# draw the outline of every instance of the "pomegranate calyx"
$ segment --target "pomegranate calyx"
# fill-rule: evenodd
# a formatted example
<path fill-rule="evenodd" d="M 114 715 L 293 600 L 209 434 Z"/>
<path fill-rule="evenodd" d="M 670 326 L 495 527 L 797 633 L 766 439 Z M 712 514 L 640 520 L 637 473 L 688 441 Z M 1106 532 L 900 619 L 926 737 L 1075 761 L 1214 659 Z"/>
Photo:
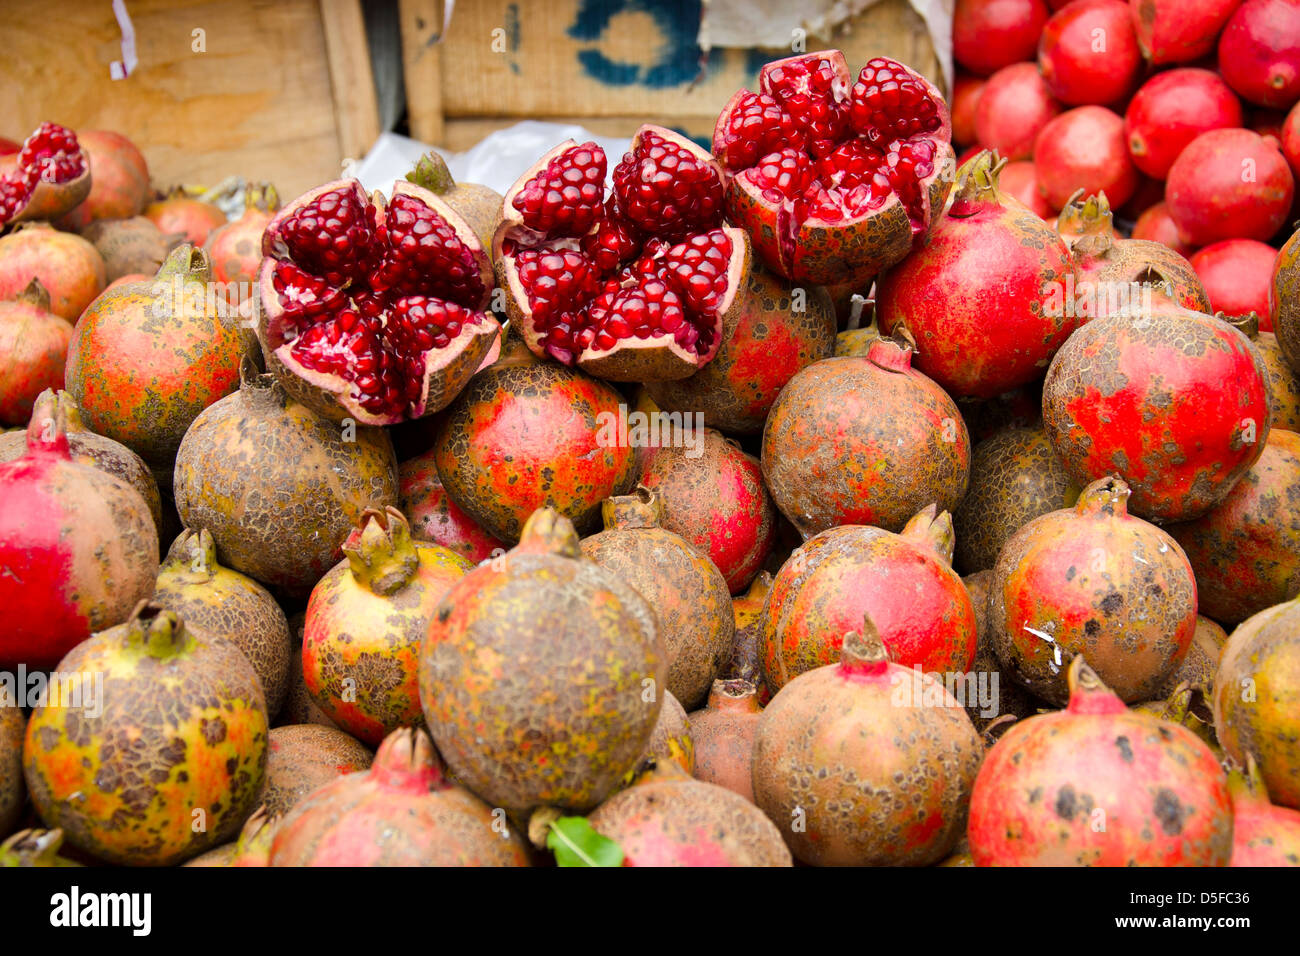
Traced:
<path fill-rule="evenodd" d="M 1228 775 L 1228 786 L 1234 805 L 1246 803 L 1267 806 L 1272 805 L 1263 777 L 1254 754 L 1247 749 L 1245 756 L 1245 767 L 1233 760 Z"/>
<path fill-rule="evenodd" d="M 514 551 L 524 553 L 551 554 L 585 561 L 580 546 L 580 540 L 572 521 L 553 508 L 545 507 L 534 511 L 526 521 L 520 535 L 520 540 Z"/>
<path fill-rule="evenodd" d="M 1110 475 L 1088 484 L 1080 493 L 1075 505 L 1076 511 L 1082 515 L 1091 515 L 1126 516 L 1128 512 L 1127 503 L 1131 493 L 1130 486 L 1117 475 Z"/>
<path fill-rule="evenodd" d="M 737 678 L 714 680 L 707 702 L 707 709 L 735 713 L 757 713 L 762 710 L 758 700 L 756 686 L 749 681 Z"/>
<path fill-rule="evenodd" d="M 435 151 L 431 150 L 419 159 L 415 167 L 405 175 L 406 180 L 422 187 L 437 195 L 443 195 L 455 187 L 456 183 L 443 157 Z"/>
<path fill-rule="evenodd" d="M 859 675 L 863 676 L 884 674 L 890 666 L 890 654 L 869 614 L 864 616 L 863 626 L 860 631 L 847 633 L 844 637 L 841 652 L 840 671 L 847 675 Z"/>
<path fill-rule="evenodd" d="M 16 297 L 15 301 L 23 302 L 45 312 L 50 312 L 50 296 L 48 291 L 38 278 L 33 277 L 27 287 Z"/>
<path fill-rule="evenodd" d="M 958 179 L 947 214 L 954 218 L 968 218 L 982 211 L 1002 204 L 1002 195 L 999 189 L 999 174 L 1008 162 L 995 150 L 985 150 L 966 162 L 958 172 Z"/>
<path fill-rule="evenodd" d="M 450 787 L 443 774 L 440 759 L 427 732 L 421 728 L 404 727 L 393 731 L 381 742 L 369 772 L 370 779 L 381 789 L 392 792 L 416 795 Z"/>
<path fill-rule="evenodd" d="M 907 327 L 900 323 L 889 338 L 880 338 L 871 344 L 865 357 L 870 362 L 883 370 L 900 373 L 905 373 L 911 370 L 911 361 L 916 348 L 915 341 Z"/>
<path fill-rule="evenodd" d="M 145 599 L 137 605 L 127 622 L 123 643 L 124 648 L 160 660 L 176 657 L 190 651 L 197 642 L 185 627 L 179 615 Z"/>
<path fill-rule="evenodd" d="M 376 594 L 391 595 L 403 588 L 415 574 L 419 565 L 419 558 L 410 534 L 409 524 L 402 512 L 391 506 L 381 511 L 370 507 L 364 510 L 358 525 L 349 534 L 342 547 L 353 577 L 357 582 Z"/>
<path fill-rule="evenodd" d="M 1069 695 L 1068 712 L 1074 714 L 1106 715 L 1126 712 L 1127 708 L 1121 698 L 1108 688 L 1093 669 L 1087 664 L 1082 654 L 1076 654 L 1071 661 L 1067 673 Z"/>
<path fill-rule="evenodd" d="M 58 856 L 64 837 L 62 829 L 56 828 L 47 830 L 36 828 L 19 831 L 0 843 L 0 868 L 11 866 L 32 866 L 81 867 L 79 863 L 64 859 Z"/>
<path fill-rule="evenodd" d="M 1237 329 L 1249 338 L 1253 340 L 1257 339 L 1260 332 L 1260 317 L 1258 313 L 1253 311 L 1237 315 L 1231 315 L 1222 311 L 1216 311 L 1214 317 Z"/>
<path fill-rule="evenodd" d="M 605 530 L 628 530 L 660 527 L 663 516 L 662 501 L 657 493 L 639 484 L 632 495 L 608 497 L 602 504 L 602 517 Z"/>
<path fill-rule="evenodd" d="M 950 513 L 946 511 L 939 512 L 937 503 L 931 503 L 911 518 L 900 532 L 900 536 L 936 555 L 947 565 L 951 566 L 955 545 L 955 533 Z"/>
<path fill-rule="evenodd" d="M 27 430 L 27 455 L 46 455 L 70 461 L 71 455 L 67 437 L 68 427 L 68 402 L 59 401 L 58 397 L 52 389 L 45 389 L 36 399 Z"/>
<path fill-rule="evenodd" d="M 215 540 L 205 527 L 197 530 L 186 529 L 176 539 L 169 550 L 164 564 L 183 576 L 188 583 L 199 583 L 209 581 L 213 578 L 220 567 L 216 554 Z"/>

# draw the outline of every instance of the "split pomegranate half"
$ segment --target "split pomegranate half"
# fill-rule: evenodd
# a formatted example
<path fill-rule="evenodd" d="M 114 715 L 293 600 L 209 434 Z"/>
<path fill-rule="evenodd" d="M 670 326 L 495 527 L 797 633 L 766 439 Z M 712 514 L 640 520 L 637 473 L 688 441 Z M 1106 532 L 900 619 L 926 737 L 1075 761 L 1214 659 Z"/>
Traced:
<path fill-rule="evenodd" d="M 949 112 L 941 94 L 928 80 L 891 58 L 870 59 L 854 82 L 841 52 L 830 50 L 771 61 L 759 73 L 759 92 L 741 90 L 725 106 L 714 129 L 713 152 L 724 169 L 728 217 L 749 233 L 761 258 L 772 270 L 789 279 L 820 284 L 863 282 L 901 260 L 930 229 L 933 211 L 941 210 L 953 180 L 954 163 Z"/>
<path fill-rule="evenodd" d="M 719 347 L 725 317 L 744 288 L 751 260 L 749 241 L 743 230 L 723 225 L 723 176 L 711 156 L 691 141 L 659 126 L 642 126 L 628 151 L 613 172 L 613 191 L 605 197 L 607 157 L 597 144 L 566 141 L 542 157 L 505 195 L 503 219 L 496 232 L 493 251 L 511 322 L 535 354 L 579 367 L 597 377 L 617 381 L 662 381 L 688 377 L 713 358 Z"/>
<path fill-rule="evenodd" d="M 369 198 L 356 180 L 340 180 L 311 190 L 281 210 L 265 229 L 260 279 L 261 310 L 258 331 L 268 366 L 295 400 L 334 420 L 350 418 L 367 425 L 387 425 L 436 413 L 452 401 L 480 365 L 500 333 L 497 321 L 487 313 L 493 279 L 488 255 L 465 220 L 431 192 L 408 182 L 397 182 L 390 200 L 377 193 Z"/>
<path fill-rule="evenodd" d="M 0 226 L 24 220 L 53 220 L 65 214 L 85 200 L 90 191 L 92 179 L 87 155 L 79 145 L 75 132 L 53 123 L 45 122 L 29 136 L 16 156 L 16 165 L 0 176 Z"/>

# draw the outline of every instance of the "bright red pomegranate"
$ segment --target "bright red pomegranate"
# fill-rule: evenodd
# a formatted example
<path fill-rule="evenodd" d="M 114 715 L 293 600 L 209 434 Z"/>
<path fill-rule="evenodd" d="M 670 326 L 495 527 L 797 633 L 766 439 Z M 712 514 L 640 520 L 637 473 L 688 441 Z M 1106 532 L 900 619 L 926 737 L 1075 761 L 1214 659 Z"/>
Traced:
<path fill-rule="evenodd" d="M 1234 769 L 1228 776 L 1228 788 L 1232 798 L 1234 819 L 1232 856 L 1228 865 L 1234 867 L 1300 867 L 1300 811 L 1272 804 L 1253 755 L 1247 754 L 1247 769 Z"/>
<path fill-rule="evenodd" d="M 389 201 L 377 193 L 372 202 L 356 180 L 340 180 L 312 189 L 282 209 L 264 230 L 259 282 L 262 307 L 257 330 L 269 368 L 296 401 L 337 422 L 350 417 L 361 424 L 384 425 L 425 416 L 448 406 L 478 368 L 500 331 L 497 323 L 487 312 L 492 283 L 489 258 L 467 222 L 435 195 L 408 182 L 398 182 Z"/>
<path fill-rule="evenodd" d="M 1129 0 L 1133 23 L 1141 50 L 1153 65 L 1191 62 L 1211 53 L 1222 28 L 1242 0 Z"/>
<path fill-rule="evenodd" d="M 38 279 L 33 279 L 27 289 L 14 299 L 0 301 L 0 425 L 22 425 L 30 419 L 35 398 L 47 388 L 62 389 L 67 349 L 72 335 L 72 326 L 65 320 L 49 311 L 50 297 Z"/>
<path fill-rule="evenodd" d="M 1201 246 L 1227 239 L 1246 238 L 1267 241 L 1282 227 L 1290 211 L 1295 193 L 1295 179 L 1275 140 L 1244 129 L 1218 129 L 1201 134 L 1183 149 L 1169 171 L 1165 196 L 1169 211 L 1181 232 L 1191 244 Z"/>
<path fill-rule="evenodd" d="M 1044 125 L 1063 110 L 1063 106 L 1049 91 L 1036 65 L 1032 63 L 1017 63 L 1001 69 L 988 80 L 980 97 L 975 116 L 976 141 L 1008 160 L 1023 160 L 1031 157 L 1037 135 Z"/>
<path fill-rule="evenodd" d="M 1024 719 L 1010 728 L 989 751 L 974 783 L 967 833 L 974 862 L 978 866 L 1223 866 L 1229 861 L 1233 843 L 1232 807 L 1225 775 L 1212 750 L 1189 729 L 1128 708 L 1078 656 L 1069 664 L 1069 704 L 1065 710 Z"/>
<path fill-rule="evenodd" d="M 986 82 L 983 78 L 959 72 L 954 81 L 950 105 L 953 144 L 967 145 L 977 142 L 975 130 L 976 113 L 979 99 Z"/>
<path fill-rule="evenodd" d="M 427 733 L 421 729 L 404 728 L 393 731 L 382 743 L 368 771 L 343 775 L 300 802 L 277 827 L 269 858 L 270 866 L 370 867 L 375 866 L 530 866 L 528 848 L 519 833 L 487 804 L 459 784 L 450 781 Z"/>
<path fill-rule="evenodd" d="M 1295 176 L 1300 179 L 1300 102 L 1287 115 L 1283 125 L 1280 140 L 1283 152 L 1288 161 Z"/>
<path fill-rule="evenodd" d="M 1165 180 L 1172 165 L 1184 148 L 1202 133 L 1215 129 L 1240 127 L 1244 121 L 1240 101 L 1219 75 L 1209 70 L 1194 68 L 1182 68 L 1159 73 L 1144 83 L 1131 100 L 1125 115 L 1125 130 L 1133 163 L 1146 175 Z"/>
<path fill-rule="evenodd" d="M 927 233 L 952 184 L 949 112 L 940 92 L 929 81 L 894 60 L 878 56 L 864 66 L 855 83 L 840 51 L 823 51 L 770 62 L 759 73 L 759 93 L 742 90 L 724 108 L 714 129 L 713 148 L 727 178 L 727 211 L 731 220 L 747 230 L 761 259 L 776 273 L 796 281 L 821 284 L 864 281 L 900 260 Z"/>
<path fill-rule="evenodd" d="M 1035 144 L 1033 159 L 1038 171 L 1040 190 L 1054 209 L 1060 210 L 1078 189 L 1090 194 L 1105 192 L 1114 207 L 1124 206 L 1138 188 L 1138 175 L 1130 157 L 1124 131 L 1124 120 L 1117 114 L 1103 106 L 1089 105 L 1070 110 L 1051 120 L 1040 131 Z"/>
<path fill-rule="evenodd" d="M 26 223 L 0 238 L 0 299 L 13 298 L 22 293 L 35 277 L 49 291 L 50 311 L 75 324 L 83 311 L 106 287 L 105 262 L 91 243 L 79 236 L 55 230 L 46 223 Z"/>
<path fill-rule="evenodd" d="M 110 130 L 84 130 L 77 135 L 80 145 L 87 155 L 93 181 L 87 198 L 58 222 L 59 227 L 79 231 L 94 220 L 129 218 L 140 215 L 150 198 L 150 179 L 147 164 L 139 149 L 125 136 Z"/>
<path fill-rule="evenodd" d="M 1038 64 L 1049 92 L 1063 103 L 1073 106 L 1114 104 L 1123 99 L 1136 85 L 1143 64 L 1128 6 L 1123 0 L 1075 0 L 1053 15 L 1045 25 L 1038 46 Z"/>
<path fill-rule="evenodd" d="M 225 214 L 218 206 L 184 195 L 181 191 L 168 197 L 148 204 L 142 214 L 153 222 L 164 233 L 182 233 L 185 237 L 185 242 L 202 247 L 211 232 L 228 221 Z"/>
<path fill-rule="evenodd" d="M 958 63 L 977 74 L 986 76 L 1016 62 L 1032 59 L 1042 29 L 1048 18 L 1048 9 L 1043 0 L 957 0 L 953 21 L 953 54 Z"/>
<path fill-rule="evenodd" d="M 0 176 L 0 226 L 27 220 L 51 220 L 57 218 L 82 202 L 91 190 L 92 178 L 88 157 L 72 131 L 56 124 L 45 122 L 27 138 L 17 156 L 16 167 Z"/>
<path fill-rule="evenodd" d="M 238 219 L 220 224 L 209 233 L 203 247 L 212 264 L 213 280 L 226 284 L 225 292 L 227 301 L 237 307 L 253 298 L 262 259 L 262 236 L 279 208 L 279 198 L 274 187 L 268 183 L 257 186 L 249 185 L 245 192 L 245 209 Z"/>
<path fill-rule="evenodd" d="M 984 750 L 966 711 L 939 679 L 893 662 L 868 616 L 859 628 L 844 636 L 839 662 L 802 674 L 776 694 L 761 716 L 754 745 L 753 780 L 755 802 L 781 830 L 795 857 L 811 865 L 927 865 L 946 857 L 962 834 L 970 794 Z"/>
<path fill-rule="evenodd" d="M 1073 334 L 1050 365 L 1044 387 L 1043 414 L 1046 431 L 1064 466 L 1080 486 L 1116 473 L 1133 489 L 1129 508 L 1136 514 L 1155 521 L 1192 520 L 1222 501 L 1262 452 L 1271 421 L 1267 390 L 1259 352 L 1242 332 L 1213 317 L 1159 305 L 1150 310 L 1093 319 Z"/>
<path fill-rule="evenodd" d="M 1064 290 L 1076 272 L 1064 243 L 1043 220 L 1003 194 L 999 185 L 1000 162 L 994 153 L 986 153 L 967 167 L 949 205 L 926 242 L 877 282 L 877 315 L 886 334 L 903 324 L 918 341 L 916 367 L 956 397 L 990 398 L 1037 379 L 1078 321 L 1064 306 Z"/>
<path fill-rule="evenodd" d="M 865 357 L 837 357 L 817 362 L 797 374 L 783 390 L 770 415 L 763 436 L 761 467 L 776 506 L 805 538 L 841 524 L 868 524 L 890 530 L 899 529 L 920 509 L 936 501 L 943 510 L 953 509 L 967 490 L 971 440 L 955 403 L 936 383 L 910 366 L 915 344 L 910 338 L 897 333 L 892 339 L 875 341 Z"/>
<path fill-rule="evenodd" d="M 1017 200 L 1037 216 L 1045 220 L 1055 218 L 1055 211 L 1043 196 L 1039 188 L 1036 168 L 1032 161 L 1024 160 L 1005 164 L 998 174 L 998 186 L 1004 194 Z"/>
<path fill-rule="evenodd" d="M 1162 243 L 1185 258 L 1190 258 L 1196 248 L 1181 238 L 1178 228 L 1168 210 L 1167 202 L 1162 201 L 1150 207 L 1139 216 L 1132 231 L 1132 238 L 1136 240 L 1148 240 Z"/>
<path fill-rule="evenodd" d="M 486 531 L 453 502 L 443 486 L 436 467 L 435 453 L 432 449 L 400 464 L 398 472 L 401 511 L 410 521 L 412 537 L 420 541 L 429 541 L 462 556 L 472 563 L 477 563 L 497 553 L 504 553 L 507 545 Z"/>
<path fill-rule="evenodd" d="M 864 615 L 869 616 L 895 663 L 929 672 L 964 673 L 973 661 L 977 641 L 975 612 L 960 577 L 952 570 L 953 536 L 951 516 L 931 505 L 911 519 L 899 535 L 861 525 L 841 525 L 812 537 L 793 553 L 776 576 L 767 597 L 762 624 L 763 678 L 773 695 L 800 674 L 836 662 L 844 635 L 857 629 Z"/>
<path fill-rule="evenodd" d="M 1232 16 L 1220 35 L 1218 47 L 1218 69 L 1229 85 L 1248 101 L 1265 107 L 1287 109 L 1300 99 L 1300 6 L 1292 0 L 1245 0 Z"/>
<path fill-rule="evenodd" d="M 37 399 L 28 429 L 28 451 L 22 458 L 0 465 L 0 564 L 7 572 L 0 575 L 0 603 L 9 619 L 0 636 L 0 666 L 54 667 L 66 652 L 93 633 L 122 623 L 137 603 L 153 594 L 158 565 L 158 535 L 147 503 L 134 488 L 121 479 L 71 459 L 67 436 L 67 409 L 50 390 Z"/>
<path fill-rule="evenodd" d="M 1277 250 L 1262 242 L 1251 239 L 1228 239 L 1204 247 L 1191 256 L 1190 261 L 1205 287 L 1213 311 L 1235 316 L 1256 312 L 1261 318 L 1261 331 L 1272 331 L 1272 324 L 1269 320 L 1268 296 Z"/>

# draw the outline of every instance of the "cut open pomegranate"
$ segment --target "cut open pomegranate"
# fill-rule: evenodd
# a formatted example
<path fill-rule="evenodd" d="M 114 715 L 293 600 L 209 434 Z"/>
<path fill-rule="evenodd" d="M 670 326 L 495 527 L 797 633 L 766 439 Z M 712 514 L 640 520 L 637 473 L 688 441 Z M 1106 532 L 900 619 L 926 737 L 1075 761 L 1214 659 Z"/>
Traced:
<path fill-rule="evenodd" d="M 765 264 L 788 279 L 822 284 L 864 280 L 901 260 L 932 225 L 932 210 L 941 210 L 955 172 L 949 112 L 939 91 L 927 80 L 891 58 L 870 59 L 854 82 L 841 52 L 832 50 L 786 58 L 767 64 L 759 74 L 759 92 L 740 90 L 722 111 L 714 131 L 713 150 L 724 170 L 728 216 L 748 232 Z"/>
<path fill-rule="evenodd" d="M 45 122 L 27 138 L 16 158 L 16 166 L 0 176 L 0 226 L 15 222 L 34 219 L 51 220 L 60 217 L 85 200 L 91 189 L 91 173 L 87 156 L 78 143 L 75 132 L 53 123 Z"/>
<path fill-rule="evenodd" d="M 503 219 L 494 239 L 494 256 L 512 324 L 535 354 L 577 366 L 598 377 L 618 381 L 661 381 L 688 377 L 713 358 L 719 346 L 724 317 L 742 292 L 750 265 L 749 241 L 742 230 L 723 225 L 723 185 L 719 167 L 705 150 L 669 130 L 649 125 L 640 128 L 629 151 L 613 172 L 613 192 L 605 197 L 606 155 L 596 144 L 567 141 L 549 152 L 505 194 Z"/>
<path fill-rule="evenodd" d="M 457 395 L 482 362 L 498 336 L 499 324 L 486 312 L 493 282 L 487 253 L 466 221 L 430 191 L 406 182 L 398 182 L 389 201 L 378 193 L 369 198 L 356 180 L 341 180 L 311 190 L 283 209 L 265 229 L 260 277 L 261 309 L 258 331 L 268 365 L 295 400 L 334 420 L 350 418 L 367 425 L 388 425 L 440 411 Z"/>

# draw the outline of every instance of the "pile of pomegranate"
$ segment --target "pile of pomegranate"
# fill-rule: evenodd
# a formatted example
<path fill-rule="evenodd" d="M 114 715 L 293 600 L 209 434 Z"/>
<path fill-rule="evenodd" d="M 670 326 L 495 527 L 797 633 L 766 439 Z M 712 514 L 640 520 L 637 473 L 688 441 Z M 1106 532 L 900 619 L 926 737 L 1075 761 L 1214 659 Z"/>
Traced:
<path fill-rule="evenodd" d="M 1300 865 L 1300 288 L 1300 205 L 1300 7 L 1292 0 L 956 0 L 952 95 L 889 56 L 852 65 L 835 49 L 776 58 L 723 104 L 708 144 L 657 124 L 640 126 L 622 157 L 570 139 L 539 155 L 505 193 L 454 180 L 434 153 L 384 195 L 345 177 L 283 202 L 270 184 L 250 183 L 234 216 L 183 191 L 155 190 L 144 155 L 123 135 L 44 123 L 0 162 L 0 427 L 0 843 L 4 865 L 257 866 L 1209 866 Z M 103 680 L 97 701 L 8 696 L 13 674 L 38 672 L 64 691 L 83 673 Z"/>

